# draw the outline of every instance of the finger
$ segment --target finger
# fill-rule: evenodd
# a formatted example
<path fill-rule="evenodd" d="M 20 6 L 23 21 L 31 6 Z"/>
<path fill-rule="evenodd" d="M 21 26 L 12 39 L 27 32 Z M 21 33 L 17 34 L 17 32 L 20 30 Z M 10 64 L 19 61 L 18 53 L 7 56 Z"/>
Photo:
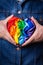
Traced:
<path fill-rule="evenodd" d="M 16 45 L 16 44 L 8 32 L 7 31 L 5 39 L 9 41 L 11 43 L 15 45 Z"/>
<path fill-rule="evenodd" d="M 34 42 L 35 40 L 34 39 L 36 34 L 36 30 L 33 35 L 24 43 L 23 42 L 22 46 L 26 46 L 26 45 Z"/>
<path fill-rule="evenodd" d="M 5 23 L 7 23 L 9 19 L 10 19 L 14 16 L 12 15 L 11 15 L 5 19 Z"/>
<path fill-rule="evenodd" d="M 31 18 L 37 27 L 38 22 L 33 16 Z"/>

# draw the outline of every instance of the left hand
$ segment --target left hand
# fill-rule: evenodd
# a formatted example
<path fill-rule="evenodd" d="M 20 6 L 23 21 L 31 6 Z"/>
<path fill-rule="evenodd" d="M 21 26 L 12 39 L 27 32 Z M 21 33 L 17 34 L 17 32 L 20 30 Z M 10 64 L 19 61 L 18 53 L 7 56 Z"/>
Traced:
<path fill-rule="evenodd" d="M 26 42 L 22 44 L 22 46 L 26 46 L 26 45 L 31 43 L 43 41 L 43 26 L 39 24 L 37 20 L 33 17 L 30 18 L 34 21 L 34 22 L 36 26 L 36 28 L 33 34 Z"/>

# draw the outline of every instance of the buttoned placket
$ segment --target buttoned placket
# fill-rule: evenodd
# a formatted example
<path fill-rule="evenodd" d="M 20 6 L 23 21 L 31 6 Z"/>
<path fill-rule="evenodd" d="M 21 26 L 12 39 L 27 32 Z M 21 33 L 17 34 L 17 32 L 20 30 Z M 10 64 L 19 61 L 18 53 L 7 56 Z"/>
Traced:
<path fill-rule="evenodd" d="M 23 65 L 21 64 L 22 62 L 22 49 L 19 47 L 17 47 L 16 50 L 16 65 Z"/>
<path fill-rule="evenodd" d="M 17 16 L 21 18 L 22 18 L 22 11 L 21 2 L 17 2 Z"/>
<path fill-rule="evenodd" d="M 22 59 L 22 51 L 21 47 L 17 46 L 16 51 L 16 65 L 22 65 L 21 62 L 22 64 L 21 60 L 22 61 L 21 57 Z M 18 16 L 22 17 L 21 16 L 22 12 L 21 2 L 19 1 L 17 1 L 17 12 Z"/>
<path fill-rule="evenodd" d="M 23 11 L 23 9 L 22 4 L 23 4 L 25 0 L 17 0 L 17 4 L 16 2 L 17 6 L 17 13 L 16 11 L 17 15 L 15 16 L 22 18 L 20 19 L 24 18 Z"/>

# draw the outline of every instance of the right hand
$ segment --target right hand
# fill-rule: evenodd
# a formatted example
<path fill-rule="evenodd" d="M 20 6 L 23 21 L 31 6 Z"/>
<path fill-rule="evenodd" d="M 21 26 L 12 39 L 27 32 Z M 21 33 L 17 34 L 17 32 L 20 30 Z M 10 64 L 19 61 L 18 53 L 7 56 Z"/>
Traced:
<path fill-rule="evenodd" d="M 7 29 L 7 23 L 9 19 L 13 17 L 13 15 L 12 15 L 8 17 L 4 20 L 0 20 L 0 38 L 6 39 L 8 41 L 14 44 L 15 46 L 16 44 L 10 35 Z"/>

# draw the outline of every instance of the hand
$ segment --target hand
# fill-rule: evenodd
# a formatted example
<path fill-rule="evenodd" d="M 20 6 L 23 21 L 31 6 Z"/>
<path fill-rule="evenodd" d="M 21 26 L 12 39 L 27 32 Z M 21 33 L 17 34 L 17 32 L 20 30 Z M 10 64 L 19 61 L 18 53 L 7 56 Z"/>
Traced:
<path fill-rule="evenodd" d="M 15 43 L 11 36 L 10 35 L 7 29 L 7 23 L 9 19 L 13 17 L 13 15 L 12 15 L 8 17 L 4 20 L 1 20 L 0 23 L 0 38 L 6 39 L 7 40 L 15 45 Z"/>
<path fill-rule="evenodd" d="M 35 32 L 33 34 L 25 43 L 24 42 L 22 46 L 24 46 L 30 43 L 38 42 L 43 41 L 43 26 L 39 24 L 37 20 L 33 17 L 30 18 L 34 21 L 34 22 L 36 26 Z"/>

